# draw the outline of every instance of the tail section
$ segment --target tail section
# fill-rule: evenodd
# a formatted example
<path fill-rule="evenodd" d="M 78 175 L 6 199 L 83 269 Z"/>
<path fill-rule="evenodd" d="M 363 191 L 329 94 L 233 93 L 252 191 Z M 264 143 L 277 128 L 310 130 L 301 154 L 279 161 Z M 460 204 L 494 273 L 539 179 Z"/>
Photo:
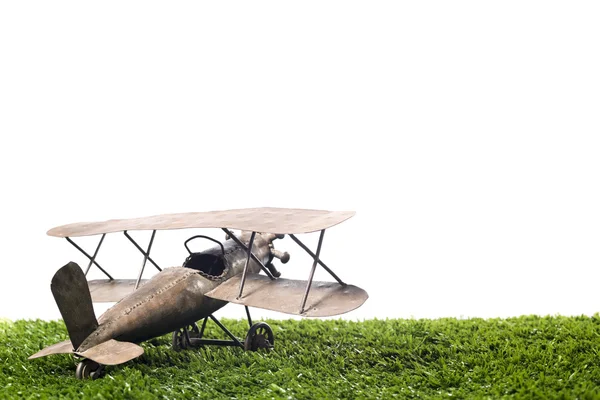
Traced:
<path fill-rule="evenodd" d="M 64 321 L 72 344 L 72 348 L 76 350 L 87 337 L 98 327 L 98 323 L 94 313 L 92 301 L 87 281 L 83 272 L 79 266 L 74 262 L 70 262 L 57 271 L 51 282 L 51 290 Z"/>
<path fill-rule="evenodd" d="M 51 290 L 67 328 L 70 340 L 58 343 L 48 347 L 29 357 L 29 360 L 53 354 L 74 354 L 104 365 L 114 365 L 126 362 L 143 354 L 143 348 L 133 343 L 119 341 L 112 339 L 81 352 L 77 351 L 83 341 L 99 326 L 94 313 L 91 296 L 86 278 L 81 269 L 76 263 L 70 262 L 57 271 L 51 282 Z"/>

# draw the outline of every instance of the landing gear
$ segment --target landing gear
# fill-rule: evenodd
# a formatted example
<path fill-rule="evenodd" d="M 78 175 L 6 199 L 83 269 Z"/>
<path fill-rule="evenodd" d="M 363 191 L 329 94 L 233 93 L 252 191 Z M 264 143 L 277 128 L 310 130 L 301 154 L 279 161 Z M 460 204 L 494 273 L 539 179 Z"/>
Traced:
<path fill-rule="evenodd" d="M 192 346 L 191 341 L 192 339 L 201 338 L 200 330 L 199 329 L 196 323 L 185 327 L 173 332 L 172 337 L 172 347 L 175 351 L 184 350 Z"/>
<path fill-rule="evenodd" d="M 272 349 L 274 346 L 274 335 L 272 330 L 269 325 L 263 322 L 259 322 L 251 326 L 247 334 L 246 338 L 244 342 L 244 349 L 247 351 L 256 351 L 260 349 Z"/>
<path fill-rule="evenodd" d="M 89 359 L 84 359 L 77 365 L 76 370 L 76 379 L 87 379 L 89 378 L 94 379 L 100 378 L 104 371 L 104 365 L 95 362 Z"/>
<path fill-rule="evenodd" d="M 274 335 L 272 330 L 268 324 L 261 322 L 253 324 L 247 306 L 246 311 L 248 318 L 248 322 L 250 327 L 245 339 L 240 339 L 236 337 L 211 314 L 203 320 L 201 329 L 195 323 L 173 332 L 172 337 L 172 348 L 176 351 L 192 348 L 196 348 L 205 345 L 230 346 L 239 347 L 248 351 L 256 351 L 260 349 L 272 349 L 274 342 Z M 210 339 L 203 338 L 203 335 L 209 318 L 226 333 L 230 340 Z"/>

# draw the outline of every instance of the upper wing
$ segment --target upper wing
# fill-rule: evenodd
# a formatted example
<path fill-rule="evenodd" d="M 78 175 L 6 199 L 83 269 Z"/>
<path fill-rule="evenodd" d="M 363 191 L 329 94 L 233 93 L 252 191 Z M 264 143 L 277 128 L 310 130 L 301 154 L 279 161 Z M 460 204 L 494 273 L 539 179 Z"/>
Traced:
<path fill-rule="evenodd" d="M 295 280 L 279 278 L 271 281 L 268 277 L 256 274 L 251 274 L 246 277 L 242 299 L 238 298 L 241 275 L 236 275 L 204 295 L 212 298 L 264 309 L 308 317 L 324 317 L 342 314 L 353 310 L 361 306 L 368 298 L 367 292 L 357 286 L 349 285 L 341 285 L 336 282 L 325 282 L 313 281 L 304 312 L 300 312 L 301 302 L 308 282 L 303 280 Z"/>
<path fill-rule="evenodd" d="M 47 234 L 51 236 L 62 237 L 71 237 L 86 236 L 130 230 L 162 230 L 192 228 L 223 228 L 243 230 L 266 233 L 289 234 L 309 233 L 329 228 L 346 220 L 355 215 L 354 211 L 333 211 L 279 208 L 250 208 L 243 209 L 203 212 L 168 214 L 149 217 L 68 224 L 50 229 Z"/>

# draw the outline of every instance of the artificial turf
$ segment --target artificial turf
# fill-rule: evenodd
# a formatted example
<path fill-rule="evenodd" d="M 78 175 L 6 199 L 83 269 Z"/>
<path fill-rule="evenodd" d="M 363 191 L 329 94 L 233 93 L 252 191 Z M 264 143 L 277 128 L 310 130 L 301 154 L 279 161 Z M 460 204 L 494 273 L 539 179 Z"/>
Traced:
<path fill-rule="evenodd" d="M 28 321 L 0 322 L 0 398 L 54 398 L 141 399 L 300 398 L 305 399 L 332 398 L 521 398 L 600 399 L 600 315 L 590 317 L 523 317 L 506 319 L 370 320 L 359 322 L 336 320 L 268 321 L 275 332 L 275 351 L 245 352 L 239 349 L 212 347 L 175 352 L 170 348 L 171 338 L 166 336 L 144 343 L 145 354 L 123 365 L 107 368 L 105 376 L 98 380 L 79 381 L 74 377 L 75 362 L 72 356 L 57 355 L 30 361 L 26 358 L 43 347 L 68 338 L 63 322 Z M 242 338 L 248 329 L 245 321 L 224 320 L 225 325 Z M 210 322 L 207 329 L 208 337 L 224 337 Z"/>

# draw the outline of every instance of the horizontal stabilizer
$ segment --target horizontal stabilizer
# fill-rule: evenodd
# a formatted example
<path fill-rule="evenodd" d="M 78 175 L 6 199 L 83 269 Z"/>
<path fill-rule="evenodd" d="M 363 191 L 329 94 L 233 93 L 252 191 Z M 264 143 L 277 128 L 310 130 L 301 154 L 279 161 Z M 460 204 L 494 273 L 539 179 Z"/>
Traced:
<path fill-rule="evenodd" d="M 144 352 L 143 348 L 136 344 L 128 342 L 122 342 L 112 339 L 93 347 L 83 352 L 76 352 L 75 354 L 85 358 L 90 359 L 100 364 L 107 365 L 115 365 L 124 363 L 133 359 L 143 354 Z"/>
<path fill-rule="evenodd" d="M 89 290 L 91 294 L 92 300 L 94 303 L 107 302 L 117 302 L 134 291 L 136 280 L 134 279 L 115 279 L 111 280 L 105 279 L 100 279 L 98 280 L 94 280 L 88 281 Z M 147 280 L 141 280 L 140 287 L 144 284 Z"/>
<path fill-rule="evenodd" d="M 228 280 L 205 295 L 209 297 L 234 303 L 296 315 L 311 317 L 323 317 L 343 314 L 359 307 L 368 299 L 368 294 L 361 288 L 351 285 L 341 285 L 336 282 L 327 282 L 313 281 L 311 287 L 306 304 L 304 313 L 300 313 L 301 304 L 308 282 L 303 280 L 278 279 L 272 280 L 266 276 L 253 274 L 246 277 L 242 298 L 237 299 L 241 277 L 237 275 Z"/>
<path fill-rule="evenodd" d="M 31 356 L 27 359 L 33 359 L 42 357 L 54 354 L 74 354 L 73 346 L 70 340 L 66 340 L 47 347 Z"/>

